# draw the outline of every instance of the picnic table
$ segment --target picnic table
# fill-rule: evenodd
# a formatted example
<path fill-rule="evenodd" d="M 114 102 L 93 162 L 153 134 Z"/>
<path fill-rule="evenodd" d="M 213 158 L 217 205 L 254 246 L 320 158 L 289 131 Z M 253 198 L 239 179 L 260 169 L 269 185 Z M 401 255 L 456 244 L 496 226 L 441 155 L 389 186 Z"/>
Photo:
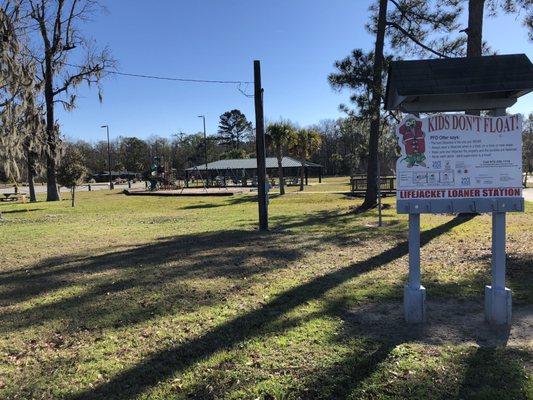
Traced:
<path fill-rule="evenodd" d="M 380 176 L 379 183 L 382 195 L 395 194 L 396 192 L 396 176 Z M 355 176 L 351 177 L 350 181 L 351 185 L 351 192 L 355 194 L 358 193 L 362 193 L 366 190 L 367 184 L 367 179 L 365 175 L 360 176 Z"/>
<path fill-rule="evenodd" d="M 6 192 L 2 193 L 4 197 L 4 198 L 0 200 L 4 201 L 15 201 L 21 198 L 26 196 L 26 194 L 25 193 L 15 192 Z"/>

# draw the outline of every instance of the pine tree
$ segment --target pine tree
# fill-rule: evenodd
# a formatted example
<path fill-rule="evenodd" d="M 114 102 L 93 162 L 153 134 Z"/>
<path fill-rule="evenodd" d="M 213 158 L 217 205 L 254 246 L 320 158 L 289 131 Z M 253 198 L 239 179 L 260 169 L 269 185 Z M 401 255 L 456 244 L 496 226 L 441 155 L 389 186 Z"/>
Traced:
<path fill-rule="evenodd" d="M 462 10 L 458 5 L 460 0 L 449 0 L 446 5 L 423 0 L 378 0 L 370 6 L 371 18 L 367 28 L 376 38 L 373 52 L 366 52 L 361 49 L 354 50 L 351 56 L 336 63 L 337 72 L 329 76 L 330 84 L 337 89 L 347 87 L 356 91 L 352 98 L 358 108 L 356 115 L 370 121 L 370 132 L 368 144 L 367 187 L 364 201 L 360 209 L 368 209 L 377 205 L 378 179 L 378 153 L 380 138 L 384 123 L 384 117 L 381 111 L 381 104 L 383 100 L 386 65 L 392 58 L 384 55 L 385 39 L 389 39 L 390 47 L 400 53 L 412 55 L 429 55 L 443 57 L 460 54 L 465 42 L 464 38 L 450 39 L 448 33 L 458 29 L 458 19 Z"/>
<path fill-rule="evenodd" d="M 223 113 L 220 117 L 218 132 L 220 140 L 220 143 L 232 149 L 238 149 L 246 136 L 250 134 L 252 130 L 252 124 L 248 121 L 246 117 L 240 110 L 236 109 Z"/>

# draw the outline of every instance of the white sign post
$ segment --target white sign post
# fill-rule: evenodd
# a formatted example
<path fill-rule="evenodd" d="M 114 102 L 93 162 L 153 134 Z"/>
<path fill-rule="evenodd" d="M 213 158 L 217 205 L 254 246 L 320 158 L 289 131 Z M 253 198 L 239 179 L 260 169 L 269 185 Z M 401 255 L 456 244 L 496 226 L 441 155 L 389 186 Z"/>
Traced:
<path fill-rule="evenodd" d="M 433 213 L 491 212 L 493 217 L 492 258 L 492 285 L 485 288 L 485 313 L 487 321 L 498 324 L 511 324 L 511 292 L 505 285 L 505 213 L 509 211 L 524 211 L 524 202 L 522 196 L 522 146 L 521 142 L 522 120 L 520 115 L 492 117 L 483 117 L 460 114 L 440 114 L 421 119 L 414 116 L 406 116 L 396 129 L 402 155 L 397 161 L 397 212 L 409 214 L 409 279 L 404 292 L 404 302 L 406 321 L 417 323 L 425 320 L 425 290 L 420 281 L 420 213 Z"/>

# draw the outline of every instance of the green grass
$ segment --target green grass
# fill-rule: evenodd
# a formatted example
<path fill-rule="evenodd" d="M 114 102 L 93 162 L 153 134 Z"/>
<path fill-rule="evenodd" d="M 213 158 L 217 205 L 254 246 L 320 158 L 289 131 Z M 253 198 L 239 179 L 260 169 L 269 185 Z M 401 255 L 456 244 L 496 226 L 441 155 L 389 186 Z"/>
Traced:
<path fill-rule="evenodd" d="M 348 193 L 351 191 L 350 178 L 348 177 L 332 177 L 330 178 L 324 178 L 320 184 L 318 178 L 309 178 L 308 182 L 310 186 L 306 187 L 306 191 L 315 192 L 343 192 Z M 287 187 L 287 192 L 295 192 L 299 191 L 299 186 L 291 186 L 293 185 Z"/>
<path fill-rule="evenodd" d="M 0 224 L 0 399 L 10 399 L 404 399 L 532 399 L 531 366 L 533 362 L 531 343 L 514 341 L 512 331 L 507 347 L 476 343 L 474 330 L 440 337 L 449 327 L 444 320 L 431 326 L 432 331 L 416 334 L 401 321 L 401 298 L 407 270 L 406 217 L 396 214 L 394 207 L 385 211 L 385 228 L 375 228 L 376 211 L 355 215 L 350 210 L 360 202 L 338 193 L 287 194 L 270 199 L 270 233 L 257 232 L 257 205 L 252 194 L 220 198 L 128 197 L 116 192 L 79 192 L 77 208 L 71 208 L 68 202 L 0 205 L 4 220 Z M 456 300 L 460 312 L 482 310 L 483 286 L 490 282 L 490 216 L 483 215 L 467 221 L 444 215 L 422 216 L 423 280 L 430 300 L 440 306 Z M 512 290 L 516 317 L 533 304 L 532 252 L 533 204 L 528 203 L 526 213 L 508 215 L 508 285 Z M 305 189 L 343 187 L 347 180 L 338 178 Z"/>

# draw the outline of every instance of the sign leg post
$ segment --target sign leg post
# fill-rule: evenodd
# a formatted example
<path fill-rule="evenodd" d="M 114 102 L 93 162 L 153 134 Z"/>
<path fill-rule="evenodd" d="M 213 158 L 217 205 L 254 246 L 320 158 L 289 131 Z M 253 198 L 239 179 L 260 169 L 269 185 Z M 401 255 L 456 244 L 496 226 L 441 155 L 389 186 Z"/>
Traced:
<path fill-rule="evenodd" d="M 421 285 L 420 272 L 420 214 L 416 213 L 409 213 L 409 271 L 408 282 L 404 289 L 404 310 L 406 322 L 411 323 L 422 323 L 425 319 L 425 307 L 426 289 Z"/>
<path fill-rule="evenodd" d="M 485 287 L 485 318 L 490 323 L 498 325 L 510 325 L 512 312 L 512 297 L 511 290 L 505 287 L 506 251 L 505 252 L 506 231 L 505 226 L 506 220 L 506 216 L 505 212 L 492 212 L 492 278 L 491 285 Z"/>

